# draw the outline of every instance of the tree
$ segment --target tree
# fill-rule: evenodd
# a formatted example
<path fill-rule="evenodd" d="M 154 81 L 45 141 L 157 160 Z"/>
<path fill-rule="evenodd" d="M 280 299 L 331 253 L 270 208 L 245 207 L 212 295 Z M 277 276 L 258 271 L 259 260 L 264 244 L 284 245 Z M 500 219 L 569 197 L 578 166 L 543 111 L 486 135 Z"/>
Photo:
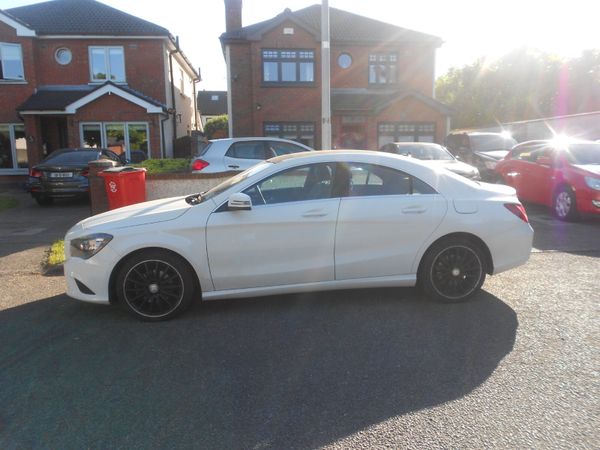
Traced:
<path fill-rule="evenodd" d="M 498 123 L 600 110 L 600 50 L 590 50 L 583 53 L 580 57 L 567 60 L 545 53 L 529 49 L 523 48 L 511 52 L 494 62 L 489 62 L 483 58 L 460 69 L 454 68 L 436 81 L 436 97 L 456 110 L 453 122 L 454 128 L 464 128 L 494 125 Z"/>
<path fill-rule="evenodd" d="M 221 115 L 207 121 L 204 127 L 205 136 L 209 139 L 214 139 L 223 138 L 228 135 L 228 115 Z"/>

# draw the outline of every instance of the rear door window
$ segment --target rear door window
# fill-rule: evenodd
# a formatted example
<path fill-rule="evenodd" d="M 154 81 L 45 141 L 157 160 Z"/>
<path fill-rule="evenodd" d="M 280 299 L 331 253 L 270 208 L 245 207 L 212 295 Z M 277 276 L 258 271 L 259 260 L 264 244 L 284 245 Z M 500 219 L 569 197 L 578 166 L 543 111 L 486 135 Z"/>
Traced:
<path fill-rule="evenodd" d="M 262 160 L 267 159 L 265 151 L 265 145 L 264 141 L 248 141 L 246 142 L 236 142 L 231 145 L 227 152 L 225 156 L 233 158 L 243 159 L 247 159 Z"/>

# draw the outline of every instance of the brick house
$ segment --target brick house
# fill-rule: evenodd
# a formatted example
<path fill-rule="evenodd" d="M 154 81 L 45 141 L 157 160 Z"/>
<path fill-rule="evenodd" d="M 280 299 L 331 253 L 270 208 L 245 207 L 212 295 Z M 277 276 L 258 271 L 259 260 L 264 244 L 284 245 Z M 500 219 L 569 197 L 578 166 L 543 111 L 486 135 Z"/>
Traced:
<path fill-rule="evenodd" d="M 199 74 L 180 49 L 177 41 L 166 29 L 93 0 L 56 0 L 0 11 L 0 177 L 27 173 L 27 167 L 36 164 L 46 155 L 60 147 L 103 146 L 129 155 L 133 152 L 155 158 L 172 156 L 174 140 L 201 128 L 195 98 Z"/>
<path fill-rule="evenodd" d="M 354 148 L 377 149 L 386 143 L 397 141 L 431 141 L 441 143 L 449 130 L 449 107 L 433 99 L 436 49 L 443 43 L 440 38 L 388 24 L 330 7 L 332 143 L 335 148 Z M 288 9 L 270 20 L 243 27 L 241 21 L 242 0 L 226 0 L 226 32 L 220 37 L 227 65 L 230 121 L 233 136 L 276 136 L 294 139 L 316 148 L 320 148 L 321 96 L 321 5 L 315 5 L 293 12 Z"/>

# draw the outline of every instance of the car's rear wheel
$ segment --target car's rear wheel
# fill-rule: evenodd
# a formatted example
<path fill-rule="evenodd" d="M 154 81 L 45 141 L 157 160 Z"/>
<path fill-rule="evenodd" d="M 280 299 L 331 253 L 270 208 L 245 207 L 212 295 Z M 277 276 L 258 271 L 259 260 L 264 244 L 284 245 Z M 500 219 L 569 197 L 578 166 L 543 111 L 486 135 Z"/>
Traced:
<path fill-rule="evenodd" d="M 421 264 L 418 276 L 419 284 L 427 296 L 434 300 L 444 302 L 459 302 L 467 300 L 477 293 L 485 280 L 486 275 L 484 255 L 479 246 L 467 239 L 455 238 L 441 241 L 433 245 L 426 253 Z"/>
<path fill-rule="evenodd" d="M 119 269 L 116 280 L 116 291 L 119 302 L 132 314 L 141 320 L 150 321 L 167 320 L 185 311 L 191 304 L 196 292 L 195 274 L 187 262 L 177 255 L 167 251 L 153 249 L 136 253 L 125 262 Z"/>
<path fill-rule="evenodd" d="M 33 197 L 38 204 L 38 205 L 43 206 L 47 206 L 53 203 L 53 198 L 48 196 L 44 194 L 33 194 Z"/>
<path fill-rule="evenodd" d="M 567 186 L 560 186 L 557 190 L 554 196 L 553 203 L 553 211 L 555 216 L 559 219 L 565 221 L 574 221 L 578 219 L 578 214 L 575 194 L 571 188 Z"/>

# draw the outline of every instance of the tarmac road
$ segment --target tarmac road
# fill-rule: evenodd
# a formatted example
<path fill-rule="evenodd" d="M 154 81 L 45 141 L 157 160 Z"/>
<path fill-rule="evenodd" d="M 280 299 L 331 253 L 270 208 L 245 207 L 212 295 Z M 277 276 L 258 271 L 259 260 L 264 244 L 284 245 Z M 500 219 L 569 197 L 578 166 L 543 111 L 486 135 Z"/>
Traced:
<path fill-rule="evenodd" d="M 0 448 L 127 448 L 374 448 L 596 448 L 600 439 L 600 280 L 600 221 L 566 225 L 548 218 L 544 209 L 528 208 L 536 234 L 535 250 L 526 266 L 489 278 L 477 300 L 457 305 L 444 305 L 423 301 L 415 289 L 360 290 L 258 298 L 197 305 L 184 317 L 165 323 L 151 324 L 136 322 L 120 309 L 84 304 L 65 297 L 62 277 L 43 277 L 16 262 L 39 244 L 36 234 L 15 243 L 16 253 L 3 246 L 0 258 Z M 83 204 L 57 213 L 54 231 L 69 210 L 74 218 L 87 212 Z M 22 230 L 43 226 L 36 223 L 22 221 Z M 1 236 L 7 216 L 0 212 Z"/>

